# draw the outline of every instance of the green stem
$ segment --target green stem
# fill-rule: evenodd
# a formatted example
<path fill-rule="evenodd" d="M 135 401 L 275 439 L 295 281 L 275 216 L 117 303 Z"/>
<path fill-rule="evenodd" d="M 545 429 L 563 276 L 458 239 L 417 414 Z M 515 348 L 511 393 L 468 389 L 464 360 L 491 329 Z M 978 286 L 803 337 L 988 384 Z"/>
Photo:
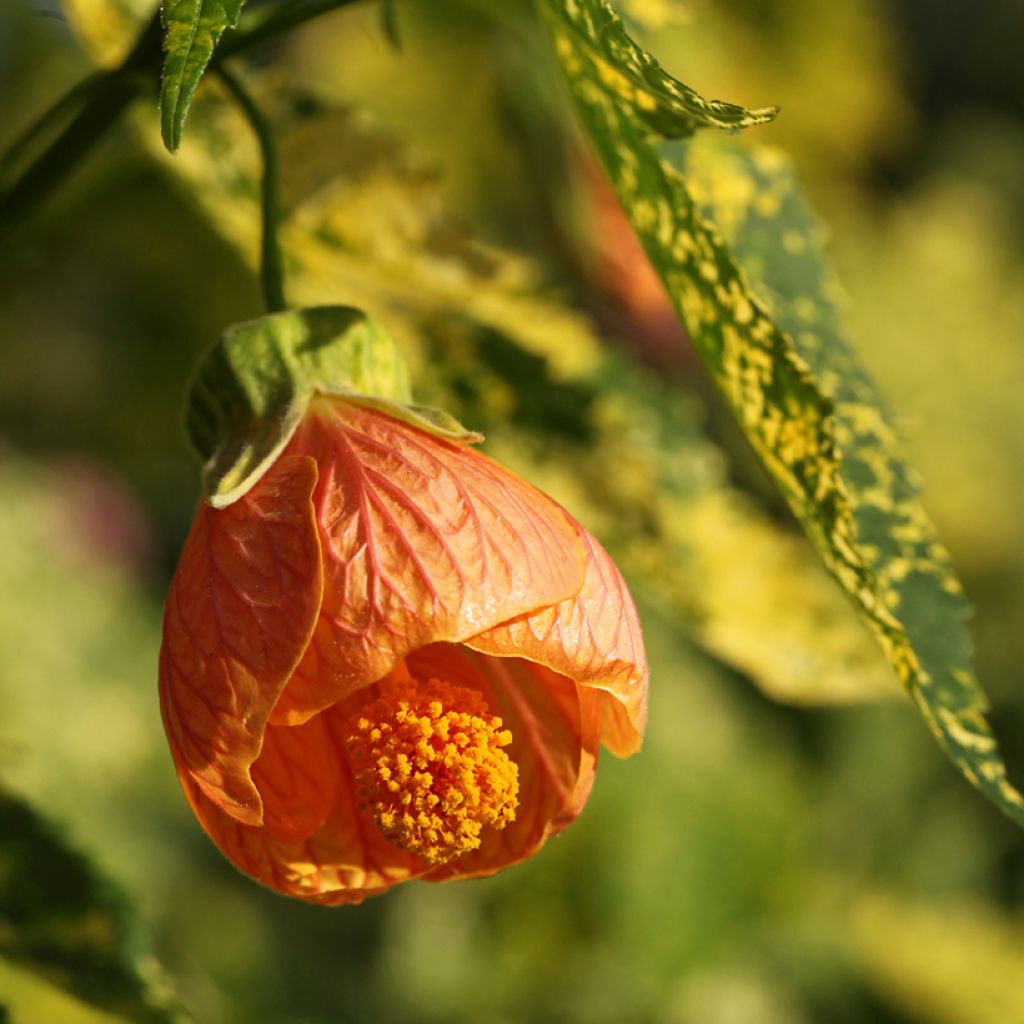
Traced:
<path fill-rule="evenodd" d="M 10 145 L 0 160 L 0 179 L 12 170 L 20 158 L 39 137 L 69 116 L 80 103 L 84 103 L 105 77 L 105 72 L 97 71 L 88 75 L 66 92 L 50 107 L 29 124 Z"/>
<path fill-rule="evenodd" d="M 7 190 L 0 189 L 0 239 L 8 234 L 31 214 L 64 180 L 117 121 L 130 103 L 148 88 L 157 89 L 160 69 L 162 26 L 157 12 L 143 29 L 131 51 L 119 66 L 92 79 L 84 93 L 84 104 L 63 130 Z M 244 26 L 223 41 L 211 63 L 216 67 L 224 57 L 238 55 L 278 35 L 331 10 L 349 5 L 357 0 L 293 0 L 282 9 L 264 18 L 250 28 Z M 54 118 L 83 97 L 84 83 L 79 83 L 51 110 Z M 15 144 L 15 154 L 9 151 L 0 163 L 0 168 L 9 166 L 20 153 L 25 136 Z"/>
<path fill-rule="evenodd" d="M 213 63 L 249 50 L 257 45 L 330 11 L 351 5 L 357 0 L 291 0 L 281 8 L 248 27 L 244 22 L 238 31 L 225 36 L 213 58 Z"/>
<path fill-rule="evenodd" d="M 88 153 L 146 84 L 145 70 L 160 56 L 161 26 L 159 16 L 155 15 L 140 34 L 134 46 L 118 68 L 104 74 L 90 86 L 85 104 L 38 158 L 32 163 L 10 189 L 0 194 L 0 236 L 12 229 L 44 199 Z"/>
<path fill-rule="evenodd" d="M 286 307 L 283 283 L 283 263 L 278 237 L 279 210 L 278 206 L 279 186 L 279 170 L 275 142 L 271 126 L 240 81 L 221 64 L 216 71 L 249 123 L 259 145 L 263 166 L 261 190 L 262 233 L 261 238 L 260 275 L 267 313 L 283 311 Z"/>

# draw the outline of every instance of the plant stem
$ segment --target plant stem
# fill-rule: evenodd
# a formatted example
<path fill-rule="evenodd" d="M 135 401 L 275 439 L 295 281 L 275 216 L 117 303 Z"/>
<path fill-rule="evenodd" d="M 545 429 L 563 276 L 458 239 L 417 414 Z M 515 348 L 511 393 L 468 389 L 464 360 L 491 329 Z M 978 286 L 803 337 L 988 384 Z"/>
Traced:
<path fill-rule="evenodd" d="M 356 0 L 291 0 L 282 7 L 249 28 L 243 23 L 237 32 L 225 36 L 213 58 L 215 64 L 225 58 L 235 56 L 252 48 L 267 40 L 292 29 L 325 13 L 353 4 Z"/>
<path fill-rule="evenodd" d="M 80 82 L 43 117 L 47 123 L 73 106 L 73 100 L 84 100 L 84 104 L 63 130 L 8 189 L 0 191 L 0 239 L 8 234 L 55 190 L 117 121 L 130 103 L 149 87 L 156 89 L 160 72 L 162 28 L 158 11 L 142 30 L 130 52 L 118 67 Z M 292 0 L 281 9 L 249 28 L 243 26 L 224 40 L 210 63 L 216 68 L 224 57 L 238 55 L 278 35 L 331 10 L 352 4 L 357 0 Z M 40 119 L 0 161 L 0 168 L 11 165 L 32 136 L 43 126 Z"/>
<path fill-rule="evenodd" d="M 105 77 L 106 72 L 98 71 L 88 75 L 77 83 L 26 127 L 16 139 L 10 144 L 0 160 L 0 178 L 14 167 L 19 159 L 40 136 L 72 113 L 76 106 L 84 102 Z"/>
<path fill-rule="evenodd" d="M 146 71 L 160 55 L 161 26 L 159 16 L 155 14 L 140 34 L 134 46 L 118 68 L 104 74 L 90 85 L 84 105 L 66 127 L 27 169 L 11 188 L 0 194 L 0 235 L 10 231 L 40 203 L 88 153 L 146 84 Z"/>
<path fill-rule="evenodd" d="M 267 313 L 282 311 L 286 308 L 283 283 L 283 263 L 278 237 L 279 205 L 279 169 L 272 127 L 242 84 L 224 65 L 219 64 L 216 71 L 250 124 L 259 145 L 263 167 L 261 195 L 262 230 L 261 239 L 260 276 Z"/>

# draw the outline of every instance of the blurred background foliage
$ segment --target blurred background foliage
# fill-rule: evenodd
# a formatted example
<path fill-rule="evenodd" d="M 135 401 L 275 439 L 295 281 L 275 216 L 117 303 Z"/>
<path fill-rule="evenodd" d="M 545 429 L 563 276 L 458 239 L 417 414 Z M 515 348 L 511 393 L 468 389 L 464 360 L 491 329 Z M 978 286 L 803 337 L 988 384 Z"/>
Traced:
<path fill-rule="evenodd" d="M 255 148 L 214 82 L 202 90 L 177 159 L 159 155 L 155 109 L 145 102 L 0 255 L 0 784 L 49 819 L 32 854 L 40 874 L 95 873 L 109 916 L 82 926 L 57 881 L 43 887 L 58 923 L 29 950 L 17 914 L 26 890 L 13 836 L 33 831 L 9 809 L 0 842 L 0 997 L 14 1022 L 172 1019 L 151 955 L 156 953 L 200 1022 L 319 1024 L 347 1021 L 988 1024 L 1024 1020 L 1024 841 L 947 764 L 756 467 L 676 326 L 578 136 L 526 2 L 396 2 L 397 50 L 372 4 L 334 14 L 255 55 L 250 81 L 279 123 L 289 219 L 284 233 L 292 303 L 353 302 L 375 314 L 399 337 L 416 369 L 420 395 L 488 433 L 487 449 L 566 502 L 617 554 L 641 606 L 652 665 L 652 723 L 643 755 L 624 763 L 605 758 L 587 813 L 532 861 L 490 880 L 449 886 L 410 885 L 360 907 L 325 912 L 262 891 L 223 862 L 184 806 L 162 738 L 154 684 L 162 596 L 198 495 L 197 470 L 182 441 L 180 398 L 194 358 L 226 325 L 261 313 L 256 279 Z M 1024 77 L 1010 40 L 1024 38 L 1024 17 L 1013 0 L 936 7 L 927 0 L 632 0 L 621 8 L 668 69 L 708 94 L 784 110 L 754 141 L 787 149 L 824 220 L 849 298 L 847 316 L 926 483 L 926 503 L 976 605 L 977 663 L 1013 778 L 1024 777 L 1024 695 L 1016 684 L 1024 655 L 1024 424 L 1019 395 L 1024 376 Z M 64 90 L 127 42 L 142 0 L 0 1 L 0 148 Z M 89 1008 L 53 986 L 94 997 L 86 976 L 119 991 Z M 65 841 L 89 857 L 51 867 L 47 851 Z"/>

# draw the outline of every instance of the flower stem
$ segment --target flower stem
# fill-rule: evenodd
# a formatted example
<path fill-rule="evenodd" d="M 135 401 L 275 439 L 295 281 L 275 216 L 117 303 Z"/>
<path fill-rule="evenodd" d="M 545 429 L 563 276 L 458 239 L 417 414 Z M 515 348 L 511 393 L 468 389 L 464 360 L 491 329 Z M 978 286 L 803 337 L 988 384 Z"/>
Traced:
<path fill-rule="evenodd" d="M 263 166 L 261 189 L 262 232 L 261 239 L 260 276 L 267 313 L 282 311 L 286 308 L 283 283 L 284 278 L 282 257 L 278 237 L 279 207 L 279 171 L 276 148 L 272 127 L 241 82 L 221 63 L 216 71 L 249 123 L 259 145 Z"/>

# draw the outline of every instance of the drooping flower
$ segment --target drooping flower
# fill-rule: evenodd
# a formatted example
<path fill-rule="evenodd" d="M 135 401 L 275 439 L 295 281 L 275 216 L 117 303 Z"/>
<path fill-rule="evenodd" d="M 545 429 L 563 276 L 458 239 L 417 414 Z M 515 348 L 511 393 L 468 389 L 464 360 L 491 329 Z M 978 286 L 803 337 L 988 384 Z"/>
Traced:
<path fill-rule="evenodd" d="M 646 711 L 647 673 L 636 612 L 619 572 L 595 539 L 549 498 L 478 452 L 397 416 L 383 403 L 323 394 L 308 399 L 291 435 L 247 490 L 224 507 L 200 505 L 172 583 L 166 609 L 160 668 L 161 708 L 176 767 L 187 798 L 209 836 L 234 863 L 268 887 L 325 905 L 355 902 L 409 879 L 443 880 L 487 875 L 530 856 L 579 814 L 590 792 L 600 743 L 622 757 L 639 749 Z"/>

